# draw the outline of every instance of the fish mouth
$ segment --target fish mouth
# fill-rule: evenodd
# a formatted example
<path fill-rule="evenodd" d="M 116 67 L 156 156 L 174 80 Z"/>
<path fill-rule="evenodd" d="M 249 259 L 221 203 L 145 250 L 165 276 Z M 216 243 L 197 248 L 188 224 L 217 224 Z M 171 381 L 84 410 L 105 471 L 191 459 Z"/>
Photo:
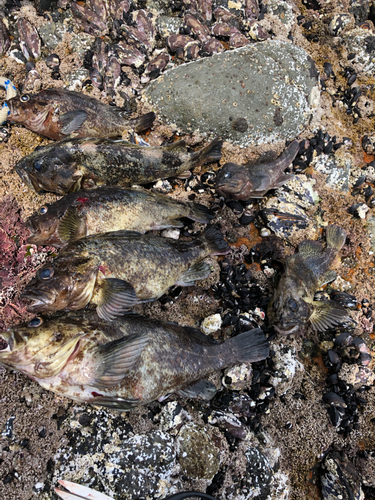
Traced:
<path fill-rule="evenodd" d="M 279 327 L 275 325 L 274 326 L 275 330 L 279 333 L 283 335 L 289 335 L 297 332 L 299 329 L 301 325 L 298 323 L 288 323 Z"/>
<path fill-rule="evenodd" d="M 51 305 L 55 302 L 53 293 L 48 293 L 44 291 L 35 290 L 35 289 L 33 290 L 25 290 L 21 295 L 21 299 L 25 299 L 30 301 L 26 308 L 27 312 L 38 312 L 45 311 L 49 310 Z"/>
<path fill-rule="evenodd" d="M 20 177 L 24 184 L 30 189 L 35 192 L 39 194 L 44 192 L 44 191 L 34 180 L 24 168 L 16 167 L 15 169 L 17 173 Z"/>

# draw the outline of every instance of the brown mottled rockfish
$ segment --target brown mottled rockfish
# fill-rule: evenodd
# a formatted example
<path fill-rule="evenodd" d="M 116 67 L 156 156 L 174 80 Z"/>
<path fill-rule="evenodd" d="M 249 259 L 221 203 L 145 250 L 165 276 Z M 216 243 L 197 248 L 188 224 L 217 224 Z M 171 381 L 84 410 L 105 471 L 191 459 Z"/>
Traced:
<path fill-rule="evenodd" d="M 303 330 L 308 322 L 315 331 L 322 331 L 345 321 L 352 321 L 343 307 L 335 301 L 314 301 L 314 293 L 325 284 L 337 278 L 336 272 L 328 270 L 335 257 L 345 243 L 346 233 L 343 229 L 335 225 L 329 225 L 326 231 L 327 246 L 325 251 L 319 241 L 309 240 L 302 241 L 298 246 L 298 253 L 287 257 L 285 272 L 281 277 L 278 286 L 268 307 L 268 314 L 276 329 L 279 333 L 287 335 Z"/>
<path fill-rule="evenodd" d="M 137 232 L 127 231 L 110 232 L 83 238 L 69 243 L 52 262 L 39 269 L 35 277 L 25 288 L 22 297 L 31 301 L 26 310 L 32 312 L 54 312 L 60 310 L 74 310 L 83 308 L 88 304 L 95 304 L 98 315 L 102 318 L 110 320 L 126 311 L 137 303 L 155 300 L 165 293 L 171 285 L 189 286 L 209 276 L 211 270 L 209 264 L 201 261 L 208 255 L 225 255 L 230 250 L 218 227 L 212 225 L 207 227 L 202 237 L 186 242 L 149 234 L 143 235 Z"/>
<path fill-rule="evenodd" d="M 196 152 L 188 153 L 184 141 L 179 141 L 167 146 L 159 147 L 140 146 L 123 140 L 84 138 L 64 141 L 37 148 L 34 152 L 20 160 L 16 166 L 16 171 L 27 185 L 36 192 L 47 191 L 62 195 L 82 189 L 103 185 L 124 186 L 130 186 L 134 184 L 145 184 L 170 177 L 185 177 L 190 176 L 189 170 L 208 162 L 221 160 L 221 153 L 222 141 L 218 139 L 213 140 L 210 144 Z"/>
<path fill-rule="evenodd" d="M 137 405 L 144 405 L 156 400 L 162 400 L 173 393 L 188 397 L 200 397 L 207 400 L 215 396 L 215 386 L 204 378 L 212 372 L 239 363 L 250 363 L 265 359 L 269 353 L 269 345 L 261 329 L 253 329 L 217 344 L 196 329 L 158 321 L 131 314 L 118 318 L 110 324 L 100 319 L 93 313 L 70 314 L 55 317 L 44 322 L 36 316 L 27 326 L 16 326 L 0 333 L 0 364 L 20 371 L 39 383 L 42 387 L 69 398 L 121 410 L 128 410 Z"/>
<path fill-rule="evenodd" d="M 55 203 L 43 206 L 27 220 L 27 224 L 32 233 L 28 240 L 30 244 L 49 245 L 62 248 L 71 241 L 94 234 L 124 229 L 129 230 L 135 230 L 143 233 L 150 230 L 157 230 L 174 227 L 183 227 L 183 223 L 178 218 L 187 217 L 201 223 L 208 223 L 215 215 L 203 205 L 191 202 L 185 202 L 174 200 L 168 196 L 139 189 L 108 187 L 101 187 L 96 189 L 84 190 L 68 194 Z"/>
<path fill-rule="evenodd" d="M 113 107 L 98 100 L 80 93 L 60 88 L 46 89 L 36 94 L 25 94 L 11 98 L 5 102 L 9 109 L 7 120 L 23 125 L 34 132 L 54 140 L 60 140 L 70 137 L 121 137 L 122 133 L 129 130 L 139 132 L 151 127 L 156 115 L 151 112 L 137 118 L 129 120 L 124 109 Z"/>
<path fill-rule="evenodd" d="M 286 149 L 280 157 L 273 161 L 266 163 L 262 163 L 239 165 L 232 163 L 227 163 L 217 172 L 216 181 L 216 192 L 227 199 L 238 200 L 247 200 L 251 198 L 261 198 L 270 190 L 281 186 L 293 178 L 293 174 L 284 174 L 285 169 L 291 164 L 297 154 L 299 147 L 298 141 L 294 140 Z"/>

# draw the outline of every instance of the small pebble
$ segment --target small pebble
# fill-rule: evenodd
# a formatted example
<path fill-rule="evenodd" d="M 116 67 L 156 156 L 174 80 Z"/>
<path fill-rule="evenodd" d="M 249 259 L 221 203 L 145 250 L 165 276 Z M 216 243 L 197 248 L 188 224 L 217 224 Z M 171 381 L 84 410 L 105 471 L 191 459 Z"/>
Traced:
<path fill-rule="evenodd" d="M 221 315 L 219 314 L 216 314 L 209 316 L 204 319 L 200 327 L 202 332 L 206 334 L 210 334 L 215 332 L 221 328 L 222 322 Z"/>

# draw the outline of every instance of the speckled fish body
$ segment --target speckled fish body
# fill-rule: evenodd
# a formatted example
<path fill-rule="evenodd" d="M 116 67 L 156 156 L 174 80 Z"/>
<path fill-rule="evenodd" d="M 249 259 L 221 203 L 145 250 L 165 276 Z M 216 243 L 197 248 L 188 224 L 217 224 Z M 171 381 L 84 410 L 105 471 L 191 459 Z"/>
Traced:
<path fill-rule="evenodd" d="M 308 240 L 302 241 L 298 247 L 298 253 L 286 258 L 286 267 L 285 272 L 281 277 L 280 281 L 268 308 L 268 314 L 277 331 L 285 335 L 294 333 L 304 329 L 308 322 L 315 331 L 322 331 L 341 322 L 350 320 L 344 308 L 333 301 L 314 301 L 314 294 L 320 287 L 336 278 L 336 273 L 328 270 L 337 254 L 345 243 L 346 233 L 342 228 L 331 224 L 327 229 L 326 234 L 327 246 L 325 250 L 318 241 Z"/>
<path fill-rule="evenodd" d="M 86 237 L 69 243 L 52 262 L 39 269 L 36 276 L 26 287 L 22 297 L 32 301 L 27 308 L 30 312 L 49 312 L 80 309 L 89 304 L 95 304 L 100 317 L 110 320 L 132 307 L 138 301 L 151 301 L 161 296 L 173 285 L 187 286 L 192 285 L 198 280 L 206 278 L 211 272 L 209 265 L 201 260 L 210 255 L 219 255 L 228 253 L 228 245 L 224 240 L 219 229 L 215 226 L 207 226 L 203 236 L 189 242 L 185 242 L 148 234 L 144 235 L 129 231 L 119 231 Z"/>
<path fill-rule="evenodd" d="M 43 323 L 38 317 L 31 321 L 28 326 L 18 326 L 0 333 L 0 364 L 16 369 L 27 375 L 47 389 L 75 400 L 125 410 L 137 405 L 143 405 L 158 399 L 163 399 L 170 394 L 179 392 L 190 396 L 208 398 L 216 393 L 213 384 L 202 379 L 212 372 L 237 363 L 248 363 L 262 360 L 268 356 L 269 346 L 261 329 L 245 332 L 220 344 L 216 344 L 198 330 L 130 314 L 117 319 L 110 324 L 91 314 L 74 314 L 53 317 Z"/>
<path fill-rule="evenodd" d="M 70 137 L 121 137 L 122 133 L 133 129 L 137 132 L 147 129 L 151 126 L 155 118 L 155 113 L 149 113 L 129 121 L 123 109 L 110 106 L 84 94 L 64 89 L 58 88 L 44 90 L 36 94 L 25 94 L 14 97 L 6 101 L 10 112 L 7 119 L 12 122 L 20 124 L 36 133 L 55 140 L 60 140 Z"/>
<path fill-rule="evenodd" d="M 59 194 L 65 194 L 82 189 L 103 185 L 122 186 L 130 186 L 134 184 L 145 184 L 169 177 L 187 176 L 186 172 L 209 161 L 218 161 L 221 157 L 222 140 L 216 139 L 207 146 L 196 152 L 188 153 L 183 140 L 164 147 L 152 147 L 142 146 L 119 140 L 87 138 L 69 140 L 39 148 L 16 164 L 16 170 L 22 179 L 29 187 L 37 192 L 47 191 Z"/>
<path fill-rule="evenodd" d="M 27 220 L 27 224 L 32 233 L 28 240 L 30 244 L 45 245 L 50 245 L 61 248 L 67 245 L 71 241 L 87 236 L 99 233 L 122 230 L 133 230 L 143 233 L 150 230 L 157 230 L 174 227 L 183 227 L 183 223 L 178 219 L 182 217 L 188 217 L 198 222 L 207 223 L 214 217 L 213 213 L 203 205 L 190 202 L 177 201 L 168 196 L 139 189 L 108 187 L 102 187 L 96 189 L 80 191 L 68 194 L 58 201 L 52 204 L 43 206 Z"/>
<path fill-rule="evenodd" d="M 286 149 L 282 155 L 275 160 L 267 163 L 262 163 L 239 165 L 232 163 L 226 163 L 218 172 L 216 178 L 216 192 L 227 199 L 238 200 L 247 200 L 253 198 L 262 198 L 268 191 L 279 187 L 293 178 L 292 174 L 284 174 L 285 169 L 291 164 L 297 154 L 299 147 L 298 141 L 294 140 Z"/>

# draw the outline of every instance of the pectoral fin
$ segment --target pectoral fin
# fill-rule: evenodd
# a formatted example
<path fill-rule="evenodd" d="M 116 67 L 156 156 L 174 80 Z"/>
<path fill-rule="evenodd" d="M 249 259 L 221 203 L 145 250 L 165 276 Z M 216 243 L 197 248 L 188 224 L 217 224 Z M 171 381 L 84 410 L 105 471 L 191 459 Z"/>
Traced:
<path fill-rule="evenodd" d="M 337 274 L 334 270 L 330 270 L 322 276 L 319 280 L 319 285 L 320 287 L 335 280 L 337 278 Z"/>
<path fill-rule="evenodd" d="M 97 362 L 98 369 L 91 384 L 98 387 L 111 387 L 116 385 L 121 382 L 126 375 L 134 366 L 148 342 L 149 338 L 147 334 L 133 334 L 97 347 L 96 351 L 93 355 Z"/>
<path fill-rule="evenodd" d="M 187 153 L 186 152 L 186 144 L 184 140 L 178 140 L 180 141 L 173 142 L 173 143 L 169 145 L 164 147 L 164 149 L 170 152 L 176 152 L 174 153 L 183 152 Z"/>
<path fill-rule="evenodd" d="M 352 321 L 350 317 L 342 306 L 331 301 L 312 301 L 313 311 L 309 319 L 312 327 L 315 331 L 323 331 L 345 321 Z"/>
<path fill-rule="evenodd" d="M 97 302 L 97 313 L 100 318 L 110 321 L 123 314 L 133 307 L 138 301 L 134 288 L 130 283 L 116 278 L 108 278 L 100 281 Z"/>
<path fill-rule="evenodd" d="M 291 180 L 295 177 L 293 174 L 284 174 L 279 176 L 274 185 L 273 188 L 277 188 L 283 186 L 283 185 Z"/>
<path fill-rule="evenodd" d="M 105 407 L 118 410 L 119 411 L 128 411 L 139 403 L 139 399 L 126 399 L 116 396 L 106 396 L 95 393 L 94 398 L 90 402 L 91 404 Z"/>
<path fill-rule="evenodd" d="M 209 264 L 201 261 L 195 264 L 186 271 L 174 285 L 181 286 L 190 286 L 194 285 L 197 281 L 202 280 L 208 277 L 211 273 L 211 269 Z"/>
<path fill-rule="evenodd" d="M 60 239 L 65 242 L 83 237 L 86 235 L 86 225 L 84 220 L 79 215 L 76 207 L 69 207 L 59 222 L 58 230 L 58 234 Z"/>
<path fill-rule="evenodd" d="M 200 380 L 194 383 L 183 389 L 177 392 L 177 394 L 183 397 L 194 398 L 199 398 L 208 401 L 212 399 L 216 395 L 217 390 L 214 384 L 206 380 Z"/>
<path fill-rule="evenodd" d="M 70 111 L 60 116 L 60 122 L 62 127 L 61 131 L 64 135 L 68 135 L 72 133 L 78 129 L 88 117 L 86 111 L 82 110 L 73 110 L 75 111 Z"/>

